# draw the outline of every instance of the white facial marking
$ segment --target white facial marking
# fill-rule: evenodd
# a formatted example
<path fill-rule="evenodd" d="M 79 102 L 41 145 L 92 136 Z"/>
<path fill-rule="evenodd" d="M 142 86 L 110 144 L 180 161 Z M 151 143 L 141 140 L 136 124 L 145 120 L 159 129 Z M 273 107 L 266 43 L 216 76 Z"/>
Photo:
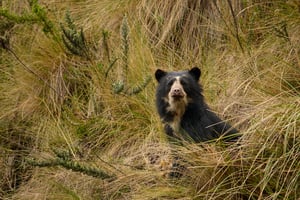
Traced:
<path fill-rule="evenodd" d="M 180 82 L 180 76 L 178 76 L 174 78 L 176 79 L 172 85 L 168 95 L 168 99 L 169 107 L 167 107 L 167 111 L 174 113 L 174 117 L 172 122 L 170 123 L 169 124 L 175 132 L 178 132 L 180 128 L 180 125 L 181 119 L 184 113 L 185 113 L 186 107 L 188 103 L 188 99 L 183 87 L 182 86 Z M 180 96 L 182 95 L 182 97 L 176 98 L 173 97 L 173 94 L 174 90 L 178 90 L 177 93 L 181 95 Z"/>

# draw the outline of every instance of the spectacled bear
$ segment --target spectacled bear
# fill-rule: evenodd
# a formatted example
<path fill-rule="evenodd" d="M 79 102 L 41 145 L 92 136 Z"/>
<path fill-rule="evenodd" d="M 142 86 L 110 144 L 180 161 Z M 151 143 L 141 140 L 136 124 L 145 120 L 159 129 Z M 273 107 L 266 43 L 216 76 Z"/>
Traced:
<path fill-rule="evenodd" d="M 167 135 L 180 139 L 190 140 L 191 139 L 195 142 L 200 142 L 215 139 L 223 135 L 228 136 L 229 140 L 236 137 L 230 137 L 230 135 L 238 133 L 238 131 L 227 123 L 219 118 L 214 112 L 212 112 L 204 100 L 202 93 L 202 87 L 198 82 L 200 78 L 201 72 L 199 68 L 195 67 L 185 71 L 167 72 L 160 69 L 157 69 L 155 73 L 155 77 L 158 82 L 156 94 L 156 106 L 161 119 L 165 126 L 165 131 Z"/>

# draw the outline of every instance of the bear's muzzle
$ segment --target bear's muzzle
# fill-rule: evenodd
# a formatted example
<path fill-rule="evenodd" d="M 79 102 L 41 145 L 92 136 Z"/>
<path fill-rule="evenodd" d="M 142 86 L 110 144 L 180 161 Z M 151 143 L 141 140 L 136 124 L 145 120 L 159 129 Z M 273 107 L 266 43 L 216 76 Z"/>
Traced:
<path fill-rule="evenodd" d="M 180 88 L 172 88 L 171 93 L 171 97 L 177 99 L 183 98 L 184 97 L 184 93 L 182 89 Z"/>

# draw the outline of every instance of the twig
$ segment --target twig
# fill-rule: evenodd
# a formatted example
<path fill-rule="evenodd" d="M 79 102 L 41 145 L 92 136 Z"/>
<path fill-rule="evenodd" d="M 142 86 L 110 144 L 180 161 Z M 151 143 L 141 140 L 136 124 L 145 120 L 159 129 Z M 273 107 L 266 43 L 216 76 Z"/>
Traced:
<path fill-rule="evenodd" d="M 61 97 L 64 97 L 54 88 L 45 80 L 41 77 L 34 71 L 23 62 L 12 49 L 6 46 L 5 49 L 12 54 L 17 61 L 29 72 L 36 76 L 39 80 L 43 82 L 51 89 Z"/>
<path fill-rule="evenodd" d="M 235 35 L 239 45 L 243 53 L 244 53 L 244 49 L 242 43 L 240 39 L 238 25 L 237 21 L 236 16 L 233 9 L 232 2 L 229 0 L 227 0 L 227 2 L 230 8 L 231 16 L 232 14 L 235 30 Z"/>

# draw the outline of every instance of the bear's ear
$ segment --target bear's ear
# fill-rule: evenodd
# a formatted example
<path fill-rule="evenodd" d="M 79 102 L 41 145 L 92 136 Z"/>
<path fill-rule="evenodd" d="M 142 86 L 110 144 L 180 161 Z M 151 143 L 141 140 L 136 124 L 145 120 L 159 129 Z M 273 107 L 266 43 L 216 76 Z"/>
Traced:
<path fill-rule="evenodd" d="M 201 70 L 197 67 L 193 67 L 193 68 L 189 70 L 189 73 L 194 77 L 196 81 L 200 81 L 199 80 L 201 74 Z"/>
<path fill-rule="evenodd" d="M 155 77 L 158 82 L 160 81 L 162 77 L 163 77 L 168 73 L 160 69 L 157 69 L 155 73 Z"/>

